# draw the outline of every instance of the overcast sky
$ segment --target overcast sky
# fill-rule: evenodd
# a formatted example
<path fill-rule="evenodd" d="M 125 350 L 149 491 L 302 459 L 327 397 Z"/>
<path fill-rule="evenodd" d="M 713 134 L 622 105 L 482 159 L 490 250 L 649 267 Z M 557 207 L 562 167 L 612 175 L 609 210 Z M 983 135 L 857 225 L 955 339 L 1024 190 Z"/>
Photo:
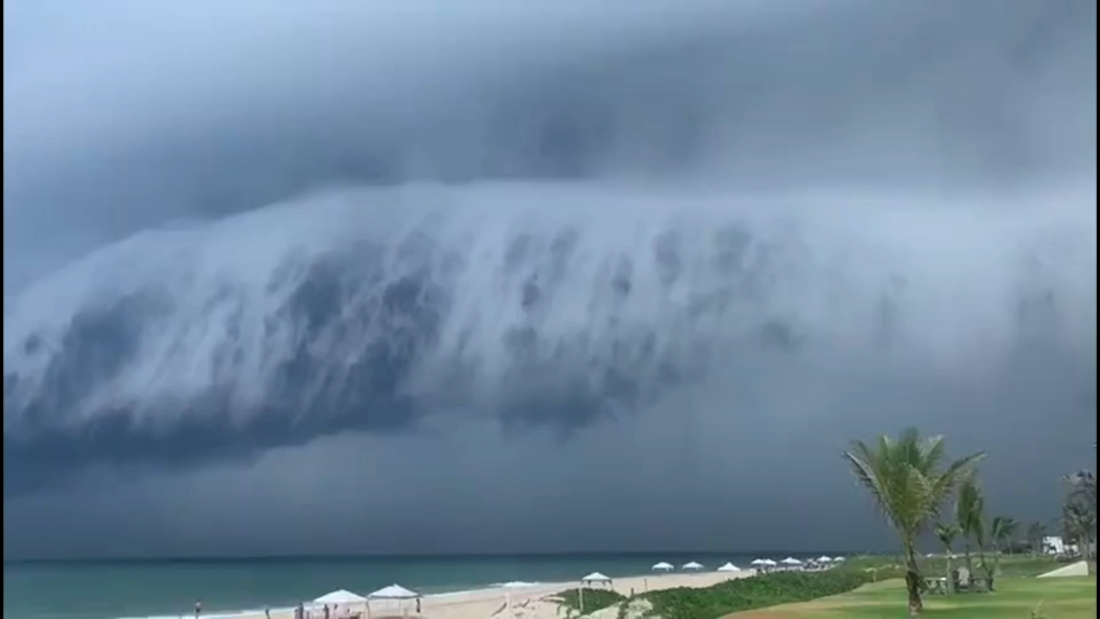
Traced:
<path fill-rule="evenodd" d="M 892 540 L 838 456 L 848 443 L 913 426 L 946 436 L 953 455 L 989 450 L 982 472 L 992 511 L 1031 521 L 1057 515 L 1061 474 L 1094 464 L 1096 369 L 1096 5 L 1085 0 L 835 1 L 579 1 L 159 2 L 22 0 L 4 6 L 4 557 L 712 549 L 889 548 Z"/>

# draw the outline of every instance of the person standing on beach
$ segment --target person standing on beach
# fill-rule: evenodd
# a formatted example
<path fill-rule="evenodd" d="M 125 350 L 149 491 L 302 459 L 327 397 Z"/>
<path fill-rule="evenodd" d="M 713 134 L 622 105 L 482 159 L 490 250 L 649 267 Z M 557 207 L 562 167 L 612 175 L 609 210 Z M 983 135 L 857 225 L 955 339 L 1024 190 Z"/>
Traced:
<path fill-rule="evenodd" d="M 267 619 L 271 619 L 270 612 L 270 607 L 268 606 L 269 607 L 265 607 L 265 618 Z"/>
<path fill-rule="evenodd" d="M 197 599 L 194 606 L 195 618 L 198 619 L 201 617 L 202 605 L 201 599 Z"/>

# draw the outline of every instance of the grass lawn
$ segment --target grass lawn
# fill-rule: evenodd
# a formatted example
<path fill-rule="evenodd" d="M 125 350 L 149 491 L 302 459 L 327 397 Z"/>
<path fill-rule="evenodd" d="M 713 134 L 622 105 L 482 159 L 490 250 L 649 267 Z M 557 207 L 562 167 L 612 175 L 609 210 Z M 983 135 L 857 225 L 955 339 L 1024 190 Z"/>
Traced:
<path fill-rule="evenodd" d="M 1035 576 L 1063 567 L 1069 563 L 1056 561 L 1053 557 L 1019 554 L 1000 556 L 998 567 L 998 577 Z M 883 556 L 872 556 L 868 557 L 852 557 L 848 563 L 848 569 L 862 569 L 889 566 L 902 569 L 903 559 L 899 557 Z M 941 556 L 920 558 L 921 572 L 927 576 L 944 576 L 946 569 L 946 560 Z M 978 565 L 979 561 L 975 554 L 973 561 L 975 575 L 980 576 L 984 574 Z M 957 568 L 964 565 L 964 558 L 960 556 L 952 560 L 953 567 Z"/>
<path fill-rule="evenodd" d="M 1038 617 L 1045 619 L 1093 619 L 1097 618 L 1096 577 L 1038 579 L 1030 578 L 998 578 L 996 592 L 987 594 L 961 594 L 949 596 L 925 596 L 925 616 L 934 619 L 1030 619 L 1032 610 L 1039 609 Z M 864 586 L 850 593 L 804 603 L 792 604 L 728 615 L 729 619 L 899 619 L 907 616 L 906 595 L 903 580 L 892 580 Z"/>

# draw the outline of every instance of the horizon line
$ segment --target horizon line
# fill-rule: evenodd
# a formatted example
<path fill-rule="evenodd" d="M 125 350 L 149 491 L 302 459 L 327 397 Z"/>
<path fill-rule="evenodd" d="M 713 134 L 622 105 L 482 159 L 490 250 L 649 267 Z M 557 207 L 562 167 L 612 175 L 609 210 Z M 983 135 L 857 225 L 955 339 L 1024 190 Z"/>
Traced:
<path fill-rule="evenodd" d="M 474 553 L 470 552 L 448 553 L 355 553 L 299 554 L 284 553 L 260 555 L 131 556 L 18 558 L 3 558 L 4 565 L 60 563 L 132 563 L 151 562 L 172 563 L 241 562 L 262 560 L 307 561 L 374 560 L 468 559 L 557 558 L 588 556 L 613 556 L 630 557 L 697 554 L 702 555 L 717 555 L 726 554 L 767 556 L 782 554 L 836 554 L 839 549 L 822 549 L 798 550 L 789 549 L 749 549 L 737 550 L 729 549 L 709 550 L 699 549 L 563 551 Z M 890 554 L 889 551 L 874 551 L 870 550 L 852 551 L 843 551 L 853 555 Z"/>

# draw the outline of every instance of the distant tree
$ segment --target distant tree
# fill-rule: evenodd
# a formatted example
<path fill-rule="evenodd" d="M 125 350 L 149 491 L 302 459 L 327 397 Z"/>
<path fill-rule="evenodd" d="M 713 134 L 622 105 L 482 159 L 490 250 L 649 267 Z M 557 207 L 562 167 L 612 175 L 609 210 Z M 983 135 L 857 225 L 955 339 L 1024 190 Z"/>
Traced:
<path fill-rule="evenodd" d="M 1086 508 L 1094 512 L 1097 510 L 1097 495 L 1096 478 L 1093 472 L 1086 470 L 1081 470 L 1076 473 L 1063 477 L 1070 485 L 1069 499 L 1078 501 Z"/>
<path fill-rule="evenodd" d="M 880 510 L 899 535 L 905 559 L 909 615 L 919 615 L 923 610 L 921 591 L 923 584 L 917 559 L 916 542 L 918 537 L 941 512 L 943 504 L 961 480 L 968 476 L 974 464 L 984 457 L 985 453 L 977 453 L 955 461 L 943 468 L 945 457 L 943 436 L 922 438 L 916 429 L 907 429 L 896 439 L 882 435 L 874 449 L 861 441 L 854 442 L 850 450 L 843 453 L 858 481 L 871 494 Z"/>
<path fill-rule="evenodd" d="M 1026 535 L 1029 548 L 1033 555 L 1040 555 L 1043 551 L 1043 542 L 1047 532 L 1046 527 L 1043 523 L 1035 521 L 1031 523 L 1028 527 Z"/>
<path fill-rule="evenodd" d="M 964 554 L 964 559 L 968 572 L 973 573 L 972 549 L 971 540 L 977 541 L 980 550 L 984 536 L 984 523 L 983 519 L 984 505 L 984 497 L 977 483 L 976 475 L 970 473 L 960 483 L 956 499 L 955 512 L 956 522 L 960 529 L 963 540 Z"/>
<path fill-rule="evenodd" d="M 1091 534 L 1096 526 L 1096 515 L 1078 501 L 1067 501 L 1063 507 L 1063 514 L 1064 526 L 1067 536 L 1066 541 L 1078 544 L 1084 557 L 1088 560 L 1086 545 L 1091 543 Z"/>
<path fill-rule="evenodd" d="M 1003 554 L 1010 553 L 1021 523 L 1013 518 L 1002 516 L 996 516 L 991 519 L 990 524 L 990 537 L 993 544 L 997 551 Z"/>
<path fill-rule="evenodd" d="M 1095 475 L 1088 471 L 1081 471 L 1065 478 L 1072 486 L 1063 506 L 1063 526 L 1067 543 L 1072 540 L 1077 544 L 1088 567 L 1089 574 L 1096 574 L 1095 552 L 1097 517 L 1097 496 Z"/>
<path fill-rule="evenodd" d="M 1078 539 L 1082 555 L 1086 562 L 1089 574 L 1096 574 L 1097 514 L 1097 494 L 1096 475 L 1091 471 L 1083 469 L 1065 479 L 1071 483 L 1071 489 L 1066 501 L 1069 505 L 1069 518 L 1065 519 L 1071 524 L 1067 527 Z M 1097 444 L 1094 440 L 1094 450 Z"/>
<path fill-rule="evenodd" d="M 998 549 L 1002 541 L 1011 537 L 1018 525 L 1013 520 L 997 516 L 987 524 L 984 514 L 985 505 L 984 496 L 977 482 L 976 474 L 970 474 L 960 483 L 956 506 L 956 519 L 963 533 L 967 552 L 966 559 L 968 570 L 972 572 L 972 563 L 969 540 L 973 538 L 974 546 L 978 554 L 979 566 L 986 575 L 988 585 L 991 591 L 999 558 L 995 553 L 992 565 L 986 554 L 987 549 Z"/>
<path fill-rule="evenodd" d="M 1063 478 L 1068 482 L 1070 487 L 1069 496 L 1081 500 L 1088 507 L 1094 511 L 1097 509 L 1097 476 L 1090 471 L 1085 471 L 1085 468 L 1072 475 L 1067 475 Z"/>
<path fill-rule="evenodd" d="M 956 538 L 961 532 L 957 524 L 951 523 L 947 524 L 941 523 L 937 523 L 934 528 L 934 532 L 945 548 L 946 573 L 947 585 L 951 593 L 955 593 L 955 585 L 953 576 L 952 561 L 953 551 L 952 546 Z"/>
<path fill-rule="evenodd" d="M 1009 549 L 1019 527 L 1019 522 L 1011 518 L 1002 516 L 996 516 L 991 519 L 988 529 L 990 541 L 993 547 L 997 551 L 994 555 L 992 565 L 987 567 L 986 571 L 990 589 L 993 590 L 995 577 L 1001 554 Z M 985 562 L 983 556 L 983 568 Z"/>

